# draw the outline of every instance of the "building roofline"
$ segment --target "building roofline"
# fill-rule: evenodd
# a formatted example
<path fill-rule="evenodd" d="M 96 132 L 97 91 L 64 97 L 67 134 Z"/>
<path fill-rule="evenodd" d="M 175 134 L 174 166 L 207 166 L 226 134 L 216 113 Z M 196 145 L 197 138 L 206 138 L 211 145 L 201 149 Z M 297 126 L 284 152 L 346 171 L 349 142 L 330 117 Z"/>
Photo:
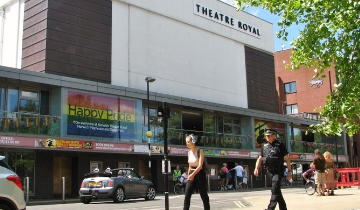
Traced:
<path fill-rule="evenodd" d="M 75 78 L 46 73 L 36 72 L 8 67 L 0 66 L 0 79 L 5 79 L 11 81 L 17 81 L 41 84 L 42 85 L 52 87 L 62 87 L 76 89 L 86 91 L 91 91 L 99 93 L 130 97 L 141 99 L 147 99 L 147 92 L 143 90 L 125 87 L 98 82 Z M 193 107 L 217 111 L 221 112 L 237 114 L 252 117 L 259 119 L 275 121 L 286 123 L 303 124 L 309 125 L 312 124 L 317 123 L 317 121 L 293 117 L 285 115 L 263 111 L 227 105 L 204 101 L 154 92 L 150 92 L 150 100 L 161 102 L 166 102 L 172 104 Z"/>

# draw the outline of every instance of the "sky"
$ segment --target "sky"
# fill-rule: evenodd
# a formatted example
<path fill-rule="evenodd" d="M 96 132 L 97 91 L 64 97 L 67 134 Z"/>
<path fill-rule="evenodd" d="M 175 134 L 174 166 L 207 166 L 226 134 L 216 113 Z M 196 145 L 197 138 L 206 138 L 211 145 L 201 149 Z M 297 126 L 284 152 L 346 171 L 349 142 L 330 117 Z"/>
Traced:
<path fill-rule="evenodd" d="M 274 28 L 274 43 L 275 51 L 279 51 L 285 49 L 289 49 L 291 46 L 291 41 L 295 39 L 299 35 L 301 28 L 300 26 L 292 25 L 288 30 L 289 34 L 288 35 L 288 41 L 283 41 L 282 39 L 278 39 L 275 34 L 279 31 L 279 27 L 277 24 L 280 19 L 280 17 L 272 14 L 268 11 L 264 9 L 260 8 L 252 7 L 250 7 L 245 9 L 246 12 L 272 23 Z M 233 0 L 220 0 L 231 5 L 235 6 L 235 4 Z"/>

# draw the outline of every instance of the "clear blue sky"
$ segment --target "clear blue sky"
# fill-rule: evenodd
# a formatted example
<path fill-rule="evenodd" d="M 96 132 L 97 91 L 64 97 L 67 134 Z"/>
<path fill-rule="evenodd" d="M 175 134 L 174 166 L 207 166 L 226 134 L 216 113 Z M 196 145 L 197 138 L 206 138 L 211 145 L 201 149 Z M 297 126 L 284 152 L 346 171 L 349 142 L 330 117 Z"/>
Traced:
<path fill-rule="evenodd" d="M 261 8 L 250 7 L 245 10 L 245 11 L 253 15 L 272 23 L 274 28 L 274 41 L 275 51 L 278 51 L 284 49 L 288 49 L 291 47 L 290 42 L 296 38 L 298 36 L 301 29 L 301 26 L 292 25 L 288 30 L 289 34 L 288 37 L 288 41 L 284 41 L 281 39 L 276 38 L 276 34 L 279 30 L 279 28 L 277 24 L 280 19 L 280 17 L 272 14 L 268 11 Z M 235 5 L 233 0 L 220 0 L 227 3 L 231 5 Z"/>

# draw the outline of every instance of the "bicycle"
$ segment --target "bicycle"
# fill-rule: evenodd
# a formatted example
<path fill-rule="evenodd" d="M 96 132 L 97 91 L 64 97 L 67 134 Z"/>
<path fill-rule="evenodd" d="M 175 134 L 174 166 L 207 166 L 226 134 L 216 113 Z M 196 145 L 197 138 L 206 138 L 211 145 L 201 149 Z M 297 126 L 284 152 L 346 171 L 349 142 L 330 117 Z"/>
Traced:
<path fill-rule="evenodd" d="M 312 179 L 310 179 L 309 182 L 305 183 L 305 187 L 304 185 L 305 191 L 308 195 L 313 195 L 316 191 L 317 193 L 317 185 L 316 185 L 314 180 Z"/>
<path fill-rule="evenodd" d="M 176 184 L 174 186 L 174 194 L 182 194 L 186 191 L 185 190 L 187 179 L 185 176 L 181 175 L 177 180 Z"/>

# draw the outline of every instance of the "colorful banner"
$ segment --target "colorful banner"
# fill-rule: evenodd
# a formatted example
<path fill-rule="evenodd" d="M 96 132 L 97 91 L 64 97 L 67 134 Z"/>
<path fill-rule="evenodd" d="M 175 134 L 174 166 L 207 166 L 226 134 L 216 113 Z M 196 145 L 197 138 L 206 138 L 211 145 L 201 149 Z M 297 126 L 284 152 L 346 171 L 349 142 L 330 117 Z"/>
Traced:
<path fill-rule="evenodd" d="M 204 155 L 207 156 L 214 156 L 223 157 L 228 155 L 226 150 L 220 149 L 204 149 L 203 152 L 204 150 Z"/>
<path fill-rule="evenodd" d="M 235 150 L 217 149 L 203 149 L 204 153 L 205 156 L 210 157 L 222 157 L 241 158 L 250 158 L 250 152 L 248 151 Z M 188 152 L 189 149 L 185 147 L 175 147 L 171 146 L 173 147 L 169 147 L 169 153 L 170 155 L 187 156 Z"/>
<path fill-rule="evenodd" d="M 106 96 L 97 94 L 72 91 L 68 91 L 67 98 L 67 104 L 65 104 L 65 113 L 67 116 L 67 135 L 89 136 L 96 137 L 103 137 L 117 139 L 131 139 L 136 140 L 136 99 L 128 99 L 111 96 Z"/>

